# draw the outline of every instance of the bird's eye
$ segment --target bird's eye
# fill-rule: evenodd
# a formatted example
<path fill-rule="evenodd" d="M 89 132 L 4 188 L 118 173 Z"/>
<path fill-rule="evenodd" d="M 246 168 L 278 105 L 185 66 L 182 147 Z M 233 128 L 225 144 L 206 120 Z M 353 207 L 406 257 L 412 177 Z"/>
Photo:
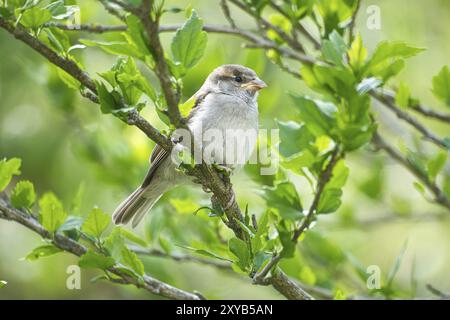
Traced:
<path fill-rule="evenodd" d="M 236 76 L 235 79 L 235 81 L 240 83 L 240 82 L 244 81 L 243 80 L 241 76 Z"/>

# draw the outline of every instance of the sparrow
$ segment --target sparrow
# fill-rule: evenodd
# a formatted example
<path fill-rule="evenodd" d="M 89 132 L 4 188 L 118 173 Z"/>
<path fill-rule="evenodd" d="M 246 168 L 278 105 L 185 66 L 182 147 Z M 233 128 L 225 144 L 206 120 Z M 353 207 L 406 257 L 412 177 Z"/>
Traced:
<path fill-rule="evenodd" d="M 195 102 L 186 120 L 187 126 L 191 132 L 194 140 L 194 148 L 200 149 L 201 160 L 211 164 L 218 164 L 234 170 L 249 159 L 256 144 L 258 125 L 258 105 L 257 101 L 259 90 L 267 87 L 266 83 L 259 78 L 254 70 L 241 65 L 227 64 L 219 67 L 212 71 L 201 87 L 192 97 Z M 178 165 L 167 151 L 157 144 L 150 155 L 150 167 L 141 185 L 122 202 L 114 212 L 112 217 L 114 224 L 121 225 L 126 224 L 132 220 L 132 228 L 136 227 L 139 223 L 164 193 L 178 185 L 192 183 L 192 178 L 177 170 Z M 187 148 L 192 146 L 188 139 L 172 138 L 173 141 Z M 237 145 L 231 141 L 233 137 L 237 141 Z M 245 133 L 251 133 L 244 137 Z"/>

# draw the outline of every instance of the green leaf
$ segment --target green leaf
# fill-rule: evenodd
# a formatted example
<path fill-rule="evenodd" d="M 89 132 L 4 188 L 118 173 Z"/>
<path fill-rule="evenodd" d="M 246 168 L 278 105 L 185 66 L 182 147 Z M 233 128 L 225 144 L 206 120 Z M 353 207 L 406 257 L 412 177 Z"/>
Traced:
<path fill-rule="evenodd" d="M 204 53 L 207 42 L 207 33 L 202 30 L 203 24 L 202 20 L 198 18 L 196 11 L 192 10 L 191 16 L 180 29 L 178 29 L 172 41 L 171 47 L 174 59 L 187 69 L 192 67 L 200 60 Z"/>
<path fill-rule="evenodd" d="M 62 226 L 61 224 L 61 226 L 57 230 L 61 232 L 65 231 L 80 230 L 84 222 L 82 218 L 75 216 L 69 216 Z"/>
<path fill-rule="evenodd" d="M 309 147 L 315 140 L 314 136 L 310 133 L 304 124 L 300 124 L 293 121 L 284 122 L 282 121 L 277 121 L 280 135 L 280 139 L 279 150 L 283 157 L 289 157 L 300 152 Z"/>
<path fill-rule="evenodd" d="M 262 196 L 266 201 L 267 205 L 272 208 L 276 208 L 281 216 L 285 219 L 290 220 L 296 220 L 300 219 L 303 215 L 302 213 L 303 209 L 300 200 L 300 198 L 294 186 L 291 182 L 287 181 L 282 181 L 277 183 L 274 187 L 263 186 Z"/>
<path fill-rule="evenodd" d="M 352 67 L 354 71 L 359 72 L 360 68 L 361 69 L 365 62 L 367 58 L 367 49 L 364 47 L 361 36 L 359 33 L 354 39 L 349 50 L 347 51 L 350 66 Z"/>
<path fill-rule="evenodd" d="M 87 234 L 97 238 L 100 238 L 104 231 L 106 230 L 110 223 L 111 217 L 98 208 L 93 208 L 89 214 L 82 227 L 82 231 Z"/>
<path fill-rule="evenodd" d="M 17 183 L 11 195 L 11 202 L 12 206 L 19 209 L 22 208 L 30 208 L 34 203 L 36 199 L 36 196 L 33 184 L 29 181 L 24 180 Z"/>
<path fill-rule="evenodd" d="M 250 254 L 248 250 L 247 246 L 245 242 L 237 238 L 231 238 L 229 241 L 229 250 L 238 258 L 237 263 L 241 270 L 246 271 L 250 265 L 251 261 L 250 260 Z"/>
<path fill-rule="evenodd" d="M 448 66 L 444 66 L 440 71 L 432 80 L 432 89 L 433 93 L 436 97 L 444 102 L 448 106 L 450 106 L 450 71 Z"/>
<path fill-rule="evenodd" d="M 42 224 L 44 228 L 51 232 L 55 232 L 66 220 L 67 214 L 64 210 L 63 206 L 57 197 L 53 193 L 49 192 L 42 196 L 42 197 L 39 201 L 40 212 L 39 217 Z"/>
<path fill-rule="evenodd" d="M 31 251 L 25 258 L 26 260 L 30 261 L 34 261 L 40 258 L 49 256 L 53 255 L 62 251 L 62 250 L 58 248 L 53 245 L 49 244 L 50 245 L 43 245 L 36 248 Z"/>
<path fill-rule="evenodd" d="M 140 53 L 140 55 L 145 56 L 150 55 L 149 48 L 146 42 L 146 37 L 144 34 L 144 29 L 141 22 L 140 22 L 139 18 L 134 15 L 128 15 L 126 18 L 126 23 L 128 27 L 125 36 L 128 42 L 132 44 L 137 48 Z"/>
<path fill-rule="evenodd" d="M 208 257 L 218 259 L 223 261 L 234 262 L 229 259 L 222 257 L 209 250 L 203 249 L 199 249 L 187 246 L 177 245 L 180 247 L 194 252 L 195 253 Z"/>
<path fill-rule="evenodd" d="M 341 200 L 342 192 L 341 188 L 345 185 L 347 179 L 349 174 L 349 168 L 345 164 L 344 160 L 340 160 L 335 166 L 333 170 L 332 175 L 330 179 L 326 185 L 320 197 L 319 202 L 317 209 L 317 214 L 331 213 L 337 210 L 340 206 L 342 202 Z"/>
<path fill-rule="evenodd" d="M 292 232 L 287 231 L 280 227 L 277 228 L 279 239 L 283 248 L 280 254 L 282 258 L 290 258 L 294 256 L 296 248 L 296 244 L 292 241 Z"/>
<path fill-rule="evenodd" d="M 7 187 L 11 180 L 13 175 L 18 175 L 22 172 L 20 172 L 21 160 L 17 158 L 12 158 L 8 160 L 4 159 L 0 160 L 0 192 L 1 192 Z"/>
<path fill-rule="evenodd" d="M 395 101 L 397 105 L 401 108 L 405 109 L 409 107 L 410 97 L 410 91 L 407 85 L 403 82 L 401 82 L 395 96 Z"/>
<path fill-rule="evenodd" d="M 130 241 L 143 247 L 147 247 L 148 245 L 148 243 L 146 241 L 136 234 L 128 230 L 121 228 L 121 232 L 124 237 L 125 238 Z"/>
<path fill-rule="evenodd" d="M 115 260 L 111 257 L 105 256 L 95 252 L 89 249 L 80 259 L 78 263 L 80 267 L 85 268 L 91 269 L 96 269 L 96 268 L 100 269 L 105 270 L 112 267 L 116 264 Z"/>
<path fill-rule="evenodd" d="M 139 275 L 142 276 L 144 275 L 144 267 L 142 262 L 135 253 L 125 246 L 122 249 L 121 253 L 122 257 L 121 262 L 125 265 L 130 268 Z"/>
<path fill-rule="evenodd" d="M 63 82 L 65 84 L 70 88 L 72 89 L 79 90 L 81 86 L 81 83 L 76 79 L 63 70 L 59 68 L 57 68 L 57 73 L 60 78 Z"/>
<path fill-rule="evenodd" d="M 364 68 L 364 75 L 371 75 L 379 77 L 385 82 L 391 77 L 397 74 L 404 66 L 404 59 L 414 56 L 423 51 L 425 49 L 410 46 L 402 42 L 392 42 L 384 41 L 379 44 L 371 58 L 369 60 Z"/>
<path fill-rule="evenodd" d="M 391 289 L 393 281 L 399 269 L 408 245 L 408 241 L 405 241 L 398 255 L 395 260 L 395 261 L 388 274 L 387 280 L 387 284 L 386 287 Z"/>
<path fill-rule="evenodd" d="M 113 90 L 112 92 L 109 92 L 105 85 L 101 82 L 96 82 L 96 86 L 98 93 L 99 100 L 102 113 L 106 114 L 111 113 L 116 110 L 120 109 L 121 106 L 120 101 L 120 95 L 117 91 Z"/>
<path fill-rule="evenodd" d="M 439 173 L 444 167 L 447 160 L 448 154 L 448 152 L 442 151 L 435 156 L 435 157 L 428 161 L 427 167 L 428 175 L 429 176 L 431 180 L 435 180 L 436 177 Z"/>
<path fill-rule="evenodd" d="M 7 285 L 7 281 L 3 280 L 0 280 L 0 289 L 5 287 Z"/>
<path fill-rule="evenodd" d="M 338 109 L 331 103 L 312 99 L 308 97 L 292 96 L 296 104 L 299 115 L 300 120 L 304 122 L 309 131 L 316 136 L 330 135 L 330 132 L 335 125 L 335 115 Z"/>
<path fill-rule="evenodd" d="M 99 47 L 100 48 L 106 52 L 115 55 L 121 55 L 130 56 L 134 57 L 139 58 L 139 55 L 137 55 L 135 48 L 130 45 L 126 42 L 114 41 L 116 42 L 107 42 L 97 41 L 86 39 L 80 39 L 79 42 L 87 46 Z"/>
<path fill-rule="evenodd" d="M 171 246 L 169 241 L 163 237 L 160 236 L 158 240 L 159 244 L 163 250 L 166 254 L 170 254 L 172 250 Z"/>
<path fill-rule="evenodd" d="M 344 65 L 344 58 L 346 53 L 348 49 L 343 38 L 341 36 L 335 29 L 330 35 L 328 40 L 324 40 L 322 47 L 322 52 L 325 59 L 337 65 Z"/>
<path fill-rule="evenodd" d="M 328 188 L 322 192 L 317 209 L 317 214 L 323 214 L 335 212 L 340 206 L 342 202 L 341 199 L 342 194 L 342 190 L 334 188 Z"/>
<path fill-rule="evenodd" d="M 25 27 L 32 28 L 37 28 L 41 26 L 52 19 L 52 16 L 50 11 L 46 9 L 44 9 L 37 7 L 32 7 L 22 13 L 22 17 L 20 21 Z"/>

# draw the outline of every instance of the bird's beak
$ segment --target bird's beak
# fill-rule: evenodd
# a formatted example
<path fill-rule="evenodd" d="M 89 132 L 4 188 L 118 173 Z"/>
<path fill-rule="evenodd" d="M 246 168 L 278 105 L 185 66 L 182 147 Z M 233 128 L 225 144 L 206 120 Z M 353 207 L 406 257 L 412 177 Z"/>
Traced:
<path fill-rule="evenodd" d="M 245 89 L 253 91 L 257 91 L 266 87 L 267 87 L 267 84 L 265 82 L 258 78 L 255 79 L 247 83 L 242 85 Z"/>

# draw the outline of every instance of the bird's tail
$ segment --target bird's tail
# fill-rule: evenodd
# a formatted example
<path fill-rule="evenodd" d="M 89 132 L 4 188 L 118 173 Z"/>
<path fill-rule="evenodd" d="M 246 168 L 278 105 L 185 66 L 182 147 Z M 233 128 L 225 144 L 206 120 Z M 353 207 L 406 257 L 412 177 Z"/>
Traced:
<path fill-rule="evenodd" d="M 139 187 L 129 196 L 120 204 L 114 212 L 112 217 L 114 224 L 118 225 L 123 224 L 127 224 L 132 218 L 132 228 L 136 227 L 146 214 L 153 206 L 157 202 L 164 192 L 165 191 L 154 188 L 147 190 L 142 187 Z"/>

